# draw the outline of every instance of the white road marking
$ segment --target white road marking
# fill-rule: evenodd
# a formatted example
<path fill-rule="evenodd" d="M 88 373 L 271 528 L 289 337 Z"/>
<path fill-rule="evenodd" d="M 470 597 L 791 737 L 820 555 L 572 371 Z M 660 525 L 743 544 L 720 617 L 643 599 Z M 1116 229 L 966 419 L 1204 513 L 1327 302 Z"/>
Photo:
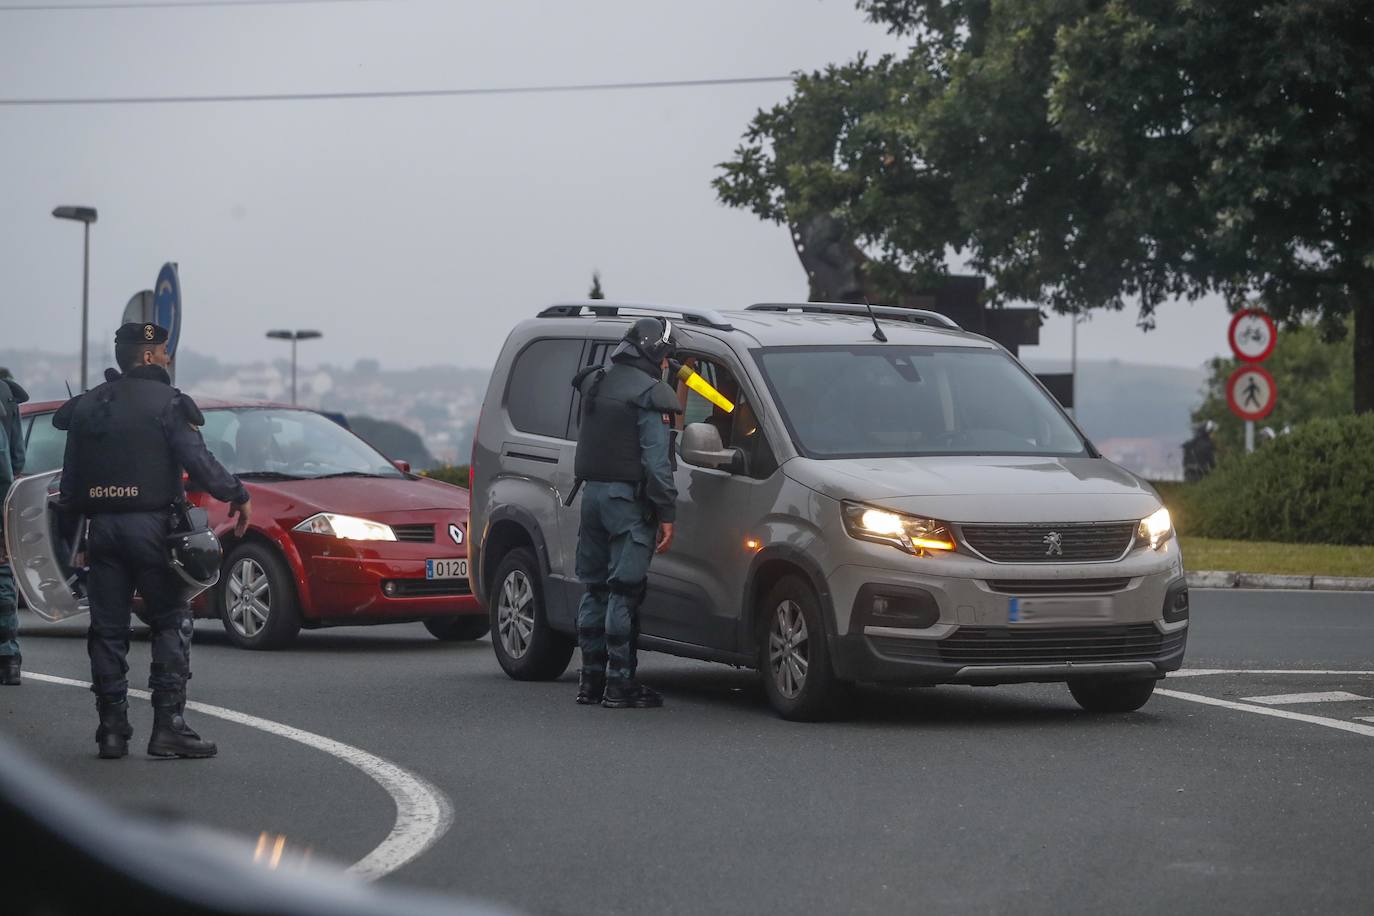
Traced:
<path fill-rule="evenodd" d="M 1356 717 L 1356 721 L 1369 722 L 1374 722 L 1374 717 Z"/>
<path fill-rule="evenodd" d="M 188 700 L 188 709 L 276 735 L 327 753 L 357 768 L 380 785 L 392 798 L 396 807 L 396 822 L 387 837 L 364 857 L 349 868 L 349 872 L 369 881 L 383 877 L 420 856 L 448 831 L 453 821 L 452 805 L 442 791 L 417 775 L 387 760 L 342 742 L 266 719 L 218 706 Z M 89 688 L 89 682 L 26 671 L 22 677 L 55 684 Z M 147 691 L 130 689 L 129 696 L 147 699 L 151 696 Z"/>
<path fill-rule="evenodd" d="M 1253 703 L 1270 706 L 1333 702 L 1363 701 L 1371 698 L 1342 691 L 1328 691 L 1322 692 L 1302 693 L 1256 696 L 1242 698 L 1242 702 Z"/>
<path fill-rule="evenodd" d="M 1168 673 L 1167 678 L 1174 678 L 1234 674 L 1284 675 L 1320 675 L 1343 676 L 1374 676 L 1374 670 L 1335 670 L 1313 669 L 1181 669 Z"/>
<path fill-rule="evenodd" d="M 1155 695 L 1262 715 L 1325 726 L 1374 738 L 1374 726 L 1358 724 L 1330 718 L 1288 711 L 1265 706 L 1234 702 L 1196 694 L 1156 688 Z"/>

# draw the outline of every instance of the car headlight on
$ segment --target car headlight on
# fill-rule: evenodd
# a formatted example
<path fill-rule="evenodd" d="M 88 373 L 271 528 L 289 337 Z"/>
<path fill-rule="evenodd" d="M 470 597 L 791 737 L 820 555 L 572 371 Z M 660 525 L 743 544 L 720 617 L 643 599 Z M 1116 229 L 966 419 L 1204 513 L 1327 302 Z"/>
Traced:
<path fill-rule="evenodd" d="M 331 513 L 319 513 L 298 524 L 293 530 L 349 540 L 368 541 L 397 541 L 395 534 L 389 525 L 355 517 Z"/>
<path fill-rule="evenodd" d="M 952 535 L 942 521 L 907 515 L 856 503 L 844 502 L 842 506 L 844 523 L 848 533 L 855 538 L 889 544 L 910 553 L 920 555 L 929 550 L 952 551 L 956 549 Z"/>
<path fill-rule="evenodd" d="M 1174 532 L 1169 511 L 1162 507 L 1146 518 L 1140 521 L 1137 533 L 1137 542 L 1143 544 L 1148 544 L 1151 549 L 1157 550 L 1173 536 Z"/>

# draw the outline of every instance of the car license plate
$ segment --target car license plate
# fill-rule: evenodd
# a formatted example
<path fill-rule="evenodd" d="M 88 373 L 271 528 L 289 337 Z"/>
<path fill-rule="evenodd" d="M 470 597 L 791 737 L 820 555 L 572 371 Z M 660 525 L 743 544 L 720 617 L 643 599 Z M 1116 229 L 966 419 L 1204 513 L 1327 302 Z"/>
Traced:
<path fill-rule="evenodd" d="M 427 559 L 426 564 L 426 579 L 447 579 L 466 578 L 468 574 L 468 559 Z"/>
<path fill-rule="evenodd" d="M 1112 598 L 1104 596 L 1091 597 L 1053 597 L 1011 598 L 1007 617 L 1010 622 L 1046 621 L 1101 621 L 1111 618 Z"/>

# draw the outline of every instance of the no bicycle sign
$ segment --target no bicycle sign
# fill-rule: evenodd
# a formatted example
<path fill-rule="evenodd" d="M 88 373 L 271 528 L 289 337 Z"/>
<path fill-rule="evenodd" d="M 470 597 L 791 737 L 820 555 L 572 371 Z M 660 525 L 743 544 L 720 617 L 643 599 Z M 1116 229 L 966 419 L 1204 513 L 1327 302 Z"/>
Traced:
<path fill-rule="evenodd" d="M 1245 421 L 1257 421 L 1266 417 L 1273 411 L 1276 401 L 1276 384 L 1268 371 L 1256 364 L 1246 364 L 1233 371 L 1227 383 L 1227 399 L 1230 410 Z"/>
<path fill-rule="evenodd" d="M 1262 362 L 1270 356 L 1276 344 L 1277 331 L 1274 322 L 1265 312 L 1254 309 L 1245 309 L 1236 313 L 1229 326 L 1228 337 L 1231 348 L 1236 357 L 1241 361 L 1255 363 Z"/>

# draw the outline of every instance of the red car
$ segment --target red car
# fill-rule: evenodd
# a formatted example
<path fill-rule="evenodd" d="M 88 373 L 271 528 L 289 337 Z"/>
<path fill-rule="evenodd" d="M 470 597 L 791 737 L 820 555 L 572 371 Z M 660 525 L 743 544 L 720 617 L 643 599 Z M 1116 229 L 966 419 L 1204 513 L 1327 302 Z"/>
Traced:
<path fill-rule="evenodd" d="M 470 593 L 467 576 L 468 496 L 466 490 L 411 474 L 405 462 L 391 462 L 360 437 L 315 411 L 274 404 L 198 401 L 205 415 L 204 438 L 217 459 L 243 480 L 252 498 L 251 530 L 241 539 L 234 538 L 226 506 L 201 493 L 190 492 L 190 501 L 207 508 L 226 555 L 219 583 L 197 602 L 197 617 L 219 617 L 234 644 L 251 650 L 286 645 L 301 628 L 421 621 L 434 636 L 444 640 L 476 640 L 489 630 L 489 618 Z M 60 469 L 65 449 L 65 433 L 52 427 L 51 418 L 61 401 L 23 405 L 27 451 L 25 475 Z"/>

